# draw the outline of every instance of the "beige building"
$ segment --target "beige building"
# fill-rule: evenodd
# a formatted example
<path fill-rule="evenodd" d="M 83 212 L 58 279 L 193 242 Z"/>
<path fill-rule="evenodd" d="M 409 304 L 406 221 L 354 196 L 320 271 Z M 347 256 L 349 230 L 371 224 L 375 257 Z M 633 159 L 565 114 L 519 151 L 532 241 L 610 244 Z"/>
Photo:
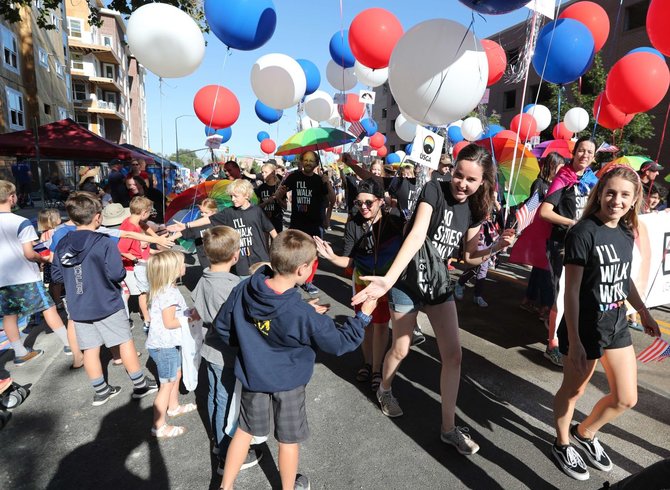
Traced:
<path fill-rule="evenodd" d="M 144 88 L 145 69 L 131 56 L 125 40 L 125 24 L 119 12 L 105 9 L 102 0 L 94 0 L 100 9 L 102 24 L 100 28 L 90 25 L 87 20 L 90 13 L 88 2 L 77 0 L 64 0 L 69 32 L 68 40 L 70 51 L 70 68 L 72 76 L 72 94 L 76 121 L 93 132 L 117 143 L 129 143 L 145 149 L 148 145 L 148 134 L 146 124 L 146 108 Z"/>

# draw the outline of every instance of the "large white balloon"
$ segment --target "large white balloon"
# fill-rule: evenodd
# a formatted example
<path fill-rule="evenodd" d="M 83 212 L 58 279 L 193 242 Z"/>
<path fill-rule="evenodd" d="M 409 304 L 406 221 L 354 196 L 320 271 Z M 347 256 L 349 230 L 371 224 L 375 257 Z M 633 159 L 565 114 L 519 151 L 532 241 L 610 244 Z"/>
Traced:
<path fill-rule="evenodd" d="M 403 113 L 424 124 L 439 126 L 448 124 L 461 118 L 474 109 L 481 100 L 486 88 L 488 77 L 488 61 L 484 50 L 472 32 L 459 23 L 445 19 L 434 19 L 420 23 L 405 33 L 396 45 L 392 53 L 389 65 L 389 82 L 392 93 Z"/>
<path fill-rule="evenodd" d="M 318 127 L 319 125 L 317 121 L 313 120 L 308 116 L 303 116 L 301 119 L 301 124 L 302 130 Z"/>
<path fill-rule="evenodd" d="M 394 152 L 400 157 L 401 161 L 406 157 L 406 153 L 404 151 L 400 150 Z"/>
<path fill-rule="evenodd" d="M 589 116 L 588 112 L 584 109 L 579 107 L 575 107 L 569 110 L 568 110 L 564 117 L 565 127 L 569 130 L 573 132 L 581 132 L 588 126 L 589 122 Z"/>
<path fill-rule="evenodd" d="M 148 3 L 135 10 L 128 21 L 126 31 L 127 38 L 130 49 L 139 62 L 152 72 L 160 77 L 167 78 L 177 78 L 186 76 L 192 73 L 201 65 L 205 52 L 205 43 L 201 30 L 192 17 L 178 8 L 171 5 L 159 3 Z"/>
<path fill-rule="evenodd" d="M 544 105 L 536 104 L 531 107 L 527 112 L 532 115 L 535 119 L 537 124 L 537 131 L 540 132 L 548 128 L 551 123 L 552 118 L 550 110 Z"/>
<path fill-rule="evenodd" d="M 482 123 L 478 118 L 474 117 L 468 117 L 462 122 L 461 129 L 462 135 L 466 140 L 471 141 L 477 141 L 482 136 L 483 132 L 483 127 Z"/>
<path fill-rule="evenodd" d="M 340 115 L 339 114 L 338 107 L 334 104 L 333 103 L 332 111 L 330 116 L 328 120 L 328 123 L 332 126 L 337 128 L 342 126 L 342 119 Z"/>
<path fill-rule="evenodd" d="M 297 104 L 304 95 L 306 88 L 306 78 L 303 69 L 294 59 L 284 54 L 272 53 L 260 57 L 252 67 L 251 76 L 252 89 L 259 100 L 264 104 L 272 108 L 280 110 L 287 109 Z"/>
<path fill-rule="evenodd" d="M 395 131 L 398 137 L 402 140 L 406 142 L 412 142 L 415 137 L 417 125 L 414 123 L 407 120 L 403 114 L 400 114 L 397 118 L 395 122 Z"/>
<path fill-rule="evenodd" d="M 327 120 L 331 117 L 333 109 L 333 99 L 329 94 L 320 90 L 318 90 L 313 93 L 305 97 L 304 105 L 306 114 L 312 119 L 319 122 Z"/>
<path fill-rule="evenodd" d="M 354 73 L 354 68 L 343 68 L 338 65 L 332 60 L 330 60 L 326 69 L 326 77 L 331 86 L 340 91 L 348 91 L 355 87 L 357 83 L 357 79 Z"/>
<path fill-rule="evenodd" d="M 462 127 L 464 121 L 462 119 L 458 119 L 460 120 L 455 121 L 448 125 L 448 127 L 456 126 L 460 128 Z"/>
<path fill-rule="evenodd" d="M 388 77 L 388 68 L 374 69 L 365 66 L 358 61 L 355 61 L 354 72 L 359 82 L 364 85 L 370 87 L 378 87 L 387 81 Z"/>

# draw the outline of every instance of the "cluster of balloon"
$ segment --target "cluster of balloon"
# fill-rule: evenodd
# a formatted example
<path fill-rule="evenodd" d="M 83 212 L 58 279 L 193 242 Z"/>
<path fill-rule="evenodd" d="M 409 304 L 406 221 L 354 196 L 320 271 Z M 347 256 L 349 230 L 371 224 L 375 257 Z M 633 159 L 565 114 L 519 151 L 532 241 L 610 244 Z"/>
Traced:
<path fill-rule="evenodd" d="M 650 41 L 654 47 L 665 55 L 670 57 L 670 29 L 668 29 L 667 21 L 670 19 L 670 3 L 665 0 L 652 0 L 648 8 L 646 23 L 647 31 Z"/>
<path fill-rule="evenodd" d="M 380 158 L 384 158 L 388 154 L 388 150 L 386 146 L 382 145 L 380 148 L 376 149 L 377 154 Z"/>
<path fill-rule="evenodd" d="M 283 110 L 274 109 L 264 104 L 259 100 L 257 100 L 254 107 L 257 117 L 262 121 L 266 123 L 271 124 L 280 120 L 283 115 Z"/>
<path fill-rule="evenodd" d="M 414 139 L 416 134 L 417 124 L 411 121 L 408 121 L 406 117 L 401 113 L 397 118 L 395 122 L 395 131 L 398 137 L 402 140 L 406 142 L 412 142 Z"/>
<path fill-rule="evenodd" d="M 503 77 L 507 64 L 507 56 L 503 48 L 499 44 L 494 41 L 482 38 L 481 43 L 485 51 L 487 58 L 489 71 L 488 73 L 487 88 L 498 82 Z"/>
<path fill-rule="evenodd" d="M 207 85 L 199 90 L 194 97 L 193 105 L 196 116 L 207 126 L 217 129 L 226 128 L 233 125 L 238 119 L 240 112 L 240 105 L 235 95 L 228 89 L 224 87 L 216 85 Z"/>
<path fill-rule="evenodd" d="M 605 92 L 601 92 L 594 102 L 593 111 L 593 115 L 599 125 L 611 130 L 617 130 L 622 128 L 629 123 L 630 123 L 635 116 L 635 114 L 626 114 L 609 102 Z"/>
<path fill-rule="evenodd" d="M 304 96 L 307 86 L 306 76 L 300 64 L 294 59 L 284 54 L 278 53 L 272 53 L 259 57 L 251 69 L 251 83 L 252 89 L 259 100 L 264 104 L 272 108 L 281 110 L 289 108 L 297 104 Z"/>
<path fill-rule="evenodd" d="M 458 0 L 463 4 L 476 11 L 483 14 L 498 15 L 509 13 L 522 7 L 529 2 L 522 0 Z"/>
<path fill-rule="evenodd" d="M 460 128 L 462 136 L 465 140 L 472 142 L 480 139 L 483 133 L 483 127 L 482 123 L 478 118 L 474 117 L 467 117 L 463 122 Z"/>
<path fill-rule="evenodd" d="M 273 139 L 268 138 L 261 141 L 260 145 L 261 151 L 262 151 L 268 155 L 274 153 L 274 152 L 276 148 L 276 144 Z"/>
<path fill-rule="evenodd" d="M 538 104 L 530 104 L 525 107 L 523 111 L 532 115 L 535 120 L 537 124 L 537 131 L 539 132 L 543 131 L 548 128 L 551 123 L 552 118 L 550 110 L 546 106 Z"/>
<path fill-rule="evenodd" d="M 342 117 L 345 121 L 350 122 L 354 122 L 358 121 L 362 118 L 365 113 L 365 104 L 361 103 L 357 94 L 350 93 L 346 95 L 345 103 L 342 107 Z"/>
<path fill-rule="evenodd" d="M 247 51 L 254 50 L 264 45 L 272 36 L 276 27 L 277 17 L 272 0 L 204 0 L 204 7 L 205 17 L 210 28 L 217 38 L 230 48 Z"/>
<path fill-rule="evenodd" d="M 374 149 L 379 150 L 385 144 L 386 140 L 386 138 L 382 133 L 376 132 L 369 139 L 369 145 Z"/>
<path fill-rule="evenodd" d="M 160 3 L 148 3 L 135 10 L 128 21 L 126 33 L 130 49 L 139 62 L 152 72 L 160 77 L 167 78 L 177 78 L 189 75 L 199 67 L 205 54 L 205 42 L 200 28 L 190 16 L 178 8 L 171 5 Z"/>
<path fill-rule="evenodd" d="M 517 114 L 512 120 L 510 124 L 510 130 L 515 133 L 518 133 L 521 141 L 528 141 L 538 131 L 536 118 L 527 113 L 520 114 Z"/>
<path fill-rule="evenodd" d="M 211 127 L 205 126 L 205 134 L 207 137 L 215 135 L 218 135 L 222 137 L 221 143 L 226 143 L 231 139 L 232 135 L 232 130 L 230 127 L 219 129 L 218 130 Z"/>
<path fill-rule="evenodd" d="M 433 19 L 418 24 L 405 33 L 398 41 L 392 53 L 389 64 L 389 83 L 392 94 L 404 115 L 419 123 L 434 126 L 446 125 L 465 116 L 475 108 L 484 94 L 488 80 L 488 61 L 482 46 L 466 27 L 454 21 L 443 19 Z"/>
<path fill-rule="evenodd" d="M 374 70 L 388 67 L 394 47 L 403 34 L 403 29 L 398 19 L 390 12 L 381 8 L 369 8 L 360 13 L 352 20 L 348 34 L 349 44 L 354 57 L 364 66 Z"/>
<path fill-rule="evenodd" d="M 257 133 L 257 139 L 259 143 L 265 140 L 270 138 L 270 135 L 265 131 L 261 131 Z"/>

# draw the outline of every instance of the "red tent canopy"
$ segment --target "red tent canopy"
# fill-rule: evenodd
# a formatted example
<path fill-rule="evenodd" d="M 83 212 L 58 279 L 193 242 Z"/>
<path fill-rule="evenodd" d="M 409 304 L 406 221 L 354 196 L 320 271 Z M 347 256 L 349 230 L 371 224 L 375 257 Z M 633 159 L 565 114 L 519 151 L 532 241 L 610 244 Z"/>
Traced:
<path fill-rule="evenodd" d="M 71 119 L 65 119 L 38 127 L 39 158 L 57 160 L 69 160 L 93 162 L 108 162 L 114 159 L 125 160 L 130 160 L 134 158 L 150 159 L 145 155 L 116 144 L 103 138 L 84 128 Z M 18 158 L 36 158 L 35 138 L 33 130 L 24 130 L 0 135 L 0 155 Z"/>

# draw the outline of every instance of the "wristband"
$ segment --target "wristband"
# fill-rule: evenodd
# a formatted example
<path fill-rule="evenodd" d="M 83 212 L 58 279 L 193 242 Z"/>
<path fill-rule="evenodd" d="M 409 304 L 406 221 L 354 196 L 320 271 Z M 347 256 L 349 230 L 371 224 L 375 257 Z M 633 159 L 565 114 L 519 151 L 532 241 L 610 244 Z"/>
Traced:
<path fill-rule="evenodd" d="M 185 225 L 185 229 L 190 229 L 190 222 L 187 222 Z"/>
<path fill-rule="evenodd" d="M 364 324 L 364 326 L 366 326 L 372 321 L 372 317 L 371 315 L 367 315 L 361 311 L 360 310 L 356 312 L 355 317 L 362 321 Z"/>

